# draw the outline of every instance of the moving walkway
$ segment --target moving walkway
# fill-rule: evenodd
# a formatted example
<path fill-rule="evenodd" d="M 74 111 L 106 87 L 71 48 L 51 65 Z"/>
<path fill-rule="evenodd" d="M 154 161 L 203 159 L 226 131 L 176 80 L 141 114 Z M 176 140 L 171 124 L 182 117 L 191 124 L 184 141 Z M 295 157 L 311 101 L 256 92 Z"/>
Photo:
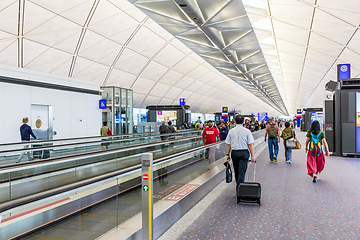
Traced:
<path fill-rule="evenodd" d="M 55 188 L 22 197 L 0 205 L 1 222 L 0 227 L 0 239 L 22 238 L 28 233 L 27 239 L 95 239 L 116 227 L 124 223 L 141 212 L 141 166 L 140 162 L 129 165 L 125 164 L 121 166 L 127 155 L 121 155 L 121 150 L 113 150 L 114 154 L 119 154 L 113 166 L 119 166 L 112 171 L 97 175 Z M 190 149 L 164 157 L 155 158 L 153 170 L 154 182 L 154 202 L 158 202 L 193 180 L 209 172 L 209 160 L 205 157 L 206 149 L 212 149 L 215 153 L 214 166 L 221 165 L 225 157 L 225 145 L 222 141 L 208 146 L 194 146 Z M 255 151 L 260 151 L 263 143 L 263 133 L 258 132 L 253 134 L 256 140 Z M 91 170 L 78 175 L 86 175 L 97 169 L 99 165 L 95 164 L 88 170 Z M 73 171 L 75 179 L 77 171 Z"/>
<path fill-rule="evenodd" d="M 105 144 L 110 149 L 128 146 L 163 141 L 161 140 L 170 138 L 175 139 L 192 136 L 197 136 L 201 134 L 201 131 L 191 130 L 183 131 L 173 134 L 165 134 L 161 135 L 157 132 L 143 133 L 120 135 L 99 137 L 99 136 L 94 137 L 74 138 L 45 141 L 40 141 L 34 140 L 29 143 L 17 142 L 19 143 L 14 143 L 0 144 L 0 166 L 12 164 L 16 162 L 21 153 L 30 151 L 35 159 L 33 160 L 68 156 L 97 151 L 102 150 L 101 146 Z M 42 154 L 42 157 L 35 158 L 35 154 L 41 152 L 45 152 L 49 154 Z M 23 156 L 22 162 L 28 161 L 27 156 Z M 23 147 L 28 144 L 30 146 L 26 148 Z"/>

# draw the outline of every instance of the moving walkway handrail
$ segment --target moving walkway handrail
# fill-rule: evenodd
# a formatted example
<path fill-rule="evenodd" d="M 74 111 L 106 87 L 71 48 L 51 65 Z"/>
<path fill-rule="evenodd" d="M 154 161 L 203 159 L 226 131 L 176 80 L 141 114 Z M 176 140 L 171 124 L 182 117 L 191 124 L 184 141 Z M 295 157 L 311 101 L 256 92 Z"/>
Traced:
<path fill-rule="evenodd" d="M 177 133 L 162 134 L 146 136 L 135 137 L 133 138 L 129 138 L 109 139 L 113 136 L 107 137 L 110 138 L 105 140 L 107 141 L 103 141 L 104 137 L 98 137 L 102 139 L 99 140 L 86 142 L 72 143 L 70 143 L 58 145 L 51 145 L 38 147 L 24 148 L 19 149 L 5 150 L 0 152 L 0 156 L 4 154 L 14 153 L 19 152 L 24 152 L 49 149 L 60 148 L 71 146 L 78 146 L 92 144 L 108 142 L 119 142 L 124 141 L 135 140 L 150 137 L 155 137 L 162 136 L 160 137 L 175 136 L 183 134 L 185 133 L 183 132 L 175 132 Z M 26 145 L 24 144 L 30 145 L 43 143 L 45 142 L 36 141 L 32 141 L 34 142 L 22 143 L 20 144 L 22 145 Z M 195 132 L 197 131 L 193 131 L 191 132 Z"/>
<path fill-rule="evenodd" d="M 110 138 L 128 138 L 129 136 L 136 135 L 159 135 L 161 134 L 157 131 L 155 132 L 136 133 L 126 134 L 117 135 L 105 136 L 89 136 L 85 137 L 69 138 L 60 139 L 50 140 L 39 140 L 35 142 L 39 144 L 44 144 L 57 142 L 66 141 L 71 141 L 82 140 L 99 138 L 103 139 Z M 28 143 L 26 142 L 14 142 L 12 143 L 6 143 L 0 144 L 0 148 L 3 147 L 13 145 L 23 145 Z M 181 133 L 185 132 L 196 131 L 196 129 L 179 129 L 181 130 L 177 130 L 177 132 Z"/>
<path fill-rule="evenodd" d="M 76 161 L 91 157 L 94 157 L 107 155 L 129 151 L 143 148 L 157 146 L 169 143 L 184 141 L 190 141 L 188 140 L 203 138 L 199 134 L 198 136 L 188 137 L 171 140 L 164 140 L 160 142 L 141 144 L 131 146 L 127 146 L 119 148 L 104 150 L 96 151 L 75 155 L 55 157 L 56 158 L 43 159 L 34 161 L 17 163 L 18 164 L 13 164 L 0 166 L 0 173 L 5 173 L 9 172 L 22 170 L 31 167 L 41 165 L 68 162 L 72 161 Z"/>
<path fill-rule="evenodd" d="M 69 184 L 65 186 L 60 187 L 49 190 L 29 196 L 17 199 L 6 203 L 0 204 L 0 214 L 10 209 L 17 207 L 39 200 L 59 194 L 66 192 L 98 182 L 111 178 L 115 177 L 122 174 L 139 169 L 143 166 L 139 164 L 127 168 L 88 179 L 80 181 L 76 183 Z M 221 141 L 216 143 L 194 148 L 195 149 L 188 150 L 158 159 L 153 162 L 155 164 L 174 158 L 210 147 L 218 145 L 224 143 Z"/>

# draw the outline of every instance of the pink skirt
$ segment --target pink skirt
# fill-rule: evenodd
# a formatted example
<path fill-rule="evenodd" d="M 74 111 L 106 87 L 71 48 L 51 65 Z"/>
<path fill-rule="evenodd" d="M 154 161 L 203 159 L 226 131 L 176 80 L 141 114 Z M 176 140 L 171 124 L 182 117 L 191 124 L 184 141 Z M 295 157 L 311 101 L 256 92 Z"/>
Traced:
<path fill-rule="evenodd" d="M 308 175 L 313 176 L 314 173 L 319 173 L 324 169 L 325 163 L 325 159 L 323 151 L 322 150 L 319 156 L 313 156 L 310 151 L 309 151 L 307 155 L 307 161 Z"/>

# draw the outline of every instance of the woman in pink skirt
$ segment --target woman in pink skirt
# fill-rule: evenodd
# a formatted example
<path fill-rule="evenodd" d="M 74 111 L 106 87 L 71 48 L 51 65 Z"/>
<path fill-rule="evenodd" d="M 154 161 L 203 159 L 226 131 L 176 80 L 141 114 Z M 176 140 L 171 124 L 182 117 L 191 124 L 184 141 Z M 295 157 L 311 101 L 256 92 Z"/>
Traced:
<path fill-rule="evenodd" d="M 325 164 L 325 159 L 324 154 L 322 150 L 322 143 L 325 147 L 325 151 L 327 156 L 329 156 L 329 152 L 328 145 L 325 139 L 325 134 L 321 131 L 320 130 L 320 125 L 318 121 L 313 121 L 311 127 L 306 136 L 307 137 L 306 142 L 306 147 L 305 151 L 307 152 L 307 161 L 308 175 L 309 175 L 313 178 L 313 182 L 315 182 L 319 179 L 319 175 L 324 168 Z"/>

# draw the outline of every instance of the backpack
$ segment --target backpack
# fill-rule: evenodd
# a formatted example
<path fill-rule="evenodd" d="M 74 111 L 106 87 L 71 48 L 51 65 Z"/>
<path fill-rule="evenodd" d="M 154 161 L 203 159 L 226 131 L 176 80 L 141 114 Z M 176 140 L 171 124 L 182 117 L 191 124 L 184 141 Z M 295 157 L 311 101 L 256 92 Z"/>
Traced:
<path fill-rule="evenodd" d="M 320 131 L 317 136 L 313 135 L 313 133 L 311 133 L 310 146 L 310 151 L 313 157 L 314 156 L 319 156 L 321 152 L 321 145 L 320 140 L 319 138 L 322 133 L 321 131 Z"/>
<path fill-rule="evenodd" d="M 284 129 L 282 133 L 283 139 L 286 140 L 293 138 L 294 134 L 293 135 L 293 130 L 291 129 Z"/>
<path fill-rule="evenodd" d="M 277 130 L 276 132 L 275 124 L 271 124 L 269 128 L 268 134 L 268 138 L 271 139 L 276 139 L 277 137 Z"/>

